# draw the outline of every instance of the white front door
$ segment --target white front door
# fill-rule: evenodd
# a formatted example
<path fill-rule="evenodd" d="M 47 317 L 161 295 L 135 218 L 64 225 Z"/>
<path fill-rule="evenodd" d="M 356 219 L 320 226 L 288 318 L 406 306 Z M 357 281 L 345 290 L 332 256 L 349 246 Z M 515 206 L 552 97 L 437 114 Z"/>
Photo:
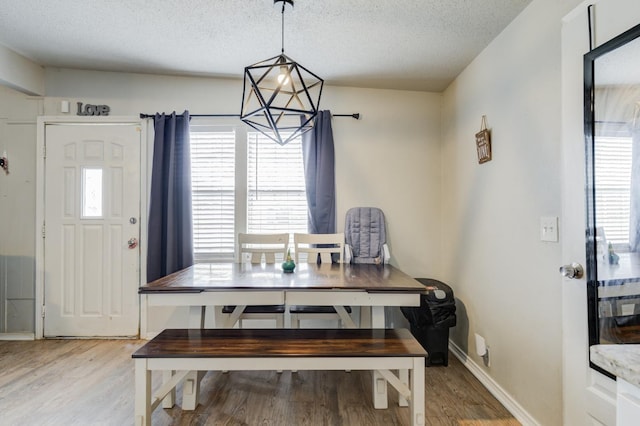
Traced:
<path fill-rule="evenodd" d="M 140 235 L 140 173 L 141 133 L 139 125 L 125 124 L 46 124 L 45 129 L 44 206 L 44 336 L 134 336 L 138 334 L 139 320 L 139 298 L 137 294 L 140 278 L 140 252 L 138 242 Z"/>

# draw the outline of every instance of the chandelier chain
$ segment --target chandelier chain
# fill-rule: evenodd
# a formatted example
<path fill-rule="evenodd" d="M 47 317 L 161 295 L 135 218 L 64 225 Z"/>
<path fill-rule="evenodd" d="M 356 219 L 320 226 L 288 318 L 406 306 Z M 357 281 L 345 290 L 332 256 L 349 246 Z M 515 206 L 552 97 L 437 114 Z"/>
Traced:
<path fill-rule="evenodd" d="M 284 15 L 286 3 L 286 1 L 283 1 L 282 3 L 281 20 L 281 51 L 284 55 Z"/>

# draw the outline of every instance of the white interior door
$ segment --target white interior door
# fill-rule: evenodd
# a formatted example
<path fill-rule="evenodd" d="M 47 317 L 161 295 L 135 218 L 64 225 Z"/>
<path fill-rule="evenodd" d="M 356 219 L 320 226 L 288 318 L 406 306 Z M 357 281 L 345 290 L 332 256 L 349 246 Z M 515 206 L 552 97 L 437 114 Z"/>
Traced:
<path fill-rule="evenodd" d="M 563 263 L 568 264 L 575 262 L 587 266 L 585 233 L 586 221 L 584 103 L 583 55 L 589 51 L 588 21 L 586 4 L 582 4 L 564 18 L 562 32 L 562 110 L 563 200 L 562 239 Z M 563 393 L 564 425 L 614 425 L 616 420 L 615 381 L 589 367 L 589 349 L 587 294 L 587 279 L 563 279 Z M 594 10 L 596 47 L 634 25 L 640 15 L 640 4 L 635 0 L 619 0 L 615 2 L 598 1 Z"/>
<path fill-rule="evenodd" d="M 586 267 L 585 234 L 585 145 L 583 127 L 583 54 L 588 50 L 588 40 L 584 38 L 584 24 L 586 20 L 586 11 L 579 7 L 576 12 L 565 19 L 562 30 L 562 42 L 563 46 L 562 67 L 563 113 L 562 146 L 563 186 L 562 219 L 560 225 L 562 248 L 562 263 L 569 264 L 576 262 Z M 565 278 L 561 281 L 563 298 L 563 396 L 564 425 L 588 425 L 592 423 L 587 412 L 587 389 L 589 381 L 587 311 L 587 289 L 586 278 L 576 279 Z"/>
<path fill-rule="evenodd" d="M 45 175 L 44 190 L 45 209 L 44 250 L 44 336 L 134 336 L 138 334 L 139 320 L 139 305 L 137 291 L 139 286 L 140 252 L 137 242 L 140 235 L 140 166 L 141 132 L 139 126 L 128 124 L 87 124 L 83 125 L 49 124 L 45 128 Z"/>

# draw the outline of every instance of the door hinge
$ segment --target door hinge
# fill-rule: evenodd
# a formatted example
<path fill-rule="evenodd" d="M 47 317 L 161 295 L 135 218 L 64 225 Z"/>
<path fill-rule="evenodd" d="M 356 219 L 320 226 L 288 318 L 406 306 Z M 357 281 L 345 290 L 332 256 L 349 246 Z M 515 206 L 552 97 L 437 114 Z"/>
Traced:
<path fill-rule="evenodd" d="M 43 239 L 46 237 L 46 225 L 43 223 L 41 230 L 41 234 Z"/>
<path fill-rule="evenodd" d="M 45 315 L 46 307 L 47 306 L 43 305 L 41 307 L 41 317 L 44 318 L 45 318 Z"/>
<path fill-rule="evenodd" d="M 47 159 L 46 158 L 46 145 L 43 145 L 42 154 L 43 158 Z"/>

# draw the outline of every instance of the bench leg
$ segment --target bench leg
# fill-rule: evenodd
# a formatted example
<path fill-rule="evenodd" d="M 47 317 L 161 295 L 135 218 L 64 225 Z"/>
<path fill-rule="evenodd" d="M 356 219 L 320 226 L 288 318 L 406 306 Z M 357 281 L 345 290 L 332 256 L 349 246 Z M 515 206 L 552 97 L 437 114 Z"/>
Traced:
<path fill-rule="evenodd" d="M 182 409 L 188 411 L 196 409 L 198 396 L 201 376 L 199 371 L 190 371 L 186 376 L 183 383 L 183 394 Z"/>
<path fill-rule="evenodd" d="M 151 426 L 151 407 L 150 403 L 151 393 L 151 372 L 147 368 L 147 359 L 135 359 L 135 426 Z"/>
<path fill-rule="evenodd" d="M 412 420 L 412 425 L 417 426 L 423 426 L 425 423 L 425 365 L 424 358 L 413 358 L 413 366 L 412 373 L 410 377 L 411 387 L 411 399 L 410 404 Z"/>

